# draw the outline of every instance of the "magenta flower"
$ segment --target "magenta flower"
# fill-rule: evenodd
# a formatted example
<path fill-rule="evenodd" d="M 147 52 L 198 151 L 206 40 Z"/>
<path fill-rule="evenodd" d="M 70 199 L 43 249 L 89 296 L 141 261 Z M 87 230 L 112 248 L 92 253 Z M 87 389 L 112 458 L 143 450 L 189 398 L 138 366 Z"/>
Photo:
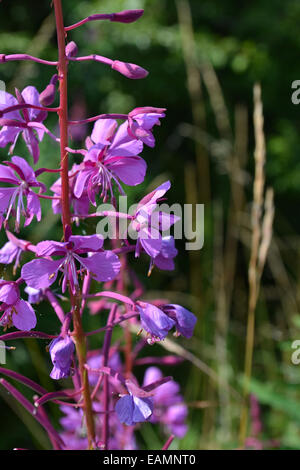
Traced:
<path fill-rule="evenodd" d="M 37 163 L 39 156 L 39 141 L 43 140 L 44 130 L 38 127 L 35 129 L 37 136 L 37 138 L 32 127 L 28 127 L 28 123 L 41 123 L 47 118 L 47 112 L 35 109 L 24 109 L 21 112 L 17 110 L 4 113 L 4 117 L 0 120 L 0 124 L 3 126 L 0 132 L 0 147 L 5 147 L 8 143 L 12 143 L 10 149 L 10 153 L 12 153 L 19 135 L 21 133 L 30 153 L 33 157 L 34 163 Z M 40 106 L 39 98 L 39 94 L 35 87 L 31 86 L 28 86 L 20 93 L 17 89 L 16 92 L 17 99 L 7 92 L 0 91 L 0 110 L 19 104 L 23 104 L 26 103 Z"/>
<path fill-rule="evenodd" d="M 170 187 L 171 185 L 169 181 L 167 181 L 143 198 L 140 202 L 130 224 L 129 229 L 137 233 L 137 241 L 136 245 L 135 256 L 138 257 L 143 249 L 153 260 L 166 248 L 166 244 L 163 245 L 162 235 L 161 235 L 160 231 L 166 231 L 175 223 L 180 219 L 172 214 L 168 214 L 157 210 L 159 199 L 161 199 Z"/>
<path fill-rule="evenodd" d="M 0 165 L 0 181 L 14 185 L 13 187 L 6 187 L 0 188 L 0 217 L 2 222 L 5 212 L 6 216 L 4 222 L 7 227 L 7 221 L 11 214 L 14 214 L 16 218 L 15 223 L 15 230 L 19 232 L 21 215 L 25 216 L 25 221 L 24 226 L 28 226 L 35 215 L 39 222 L 41 219 L 41 208 L 38 195 L 30 188 L 39 188 L 42 193 L 46 191 L 45 185 L 37 181 L 34 171 L 24 159 L 17 156 L 13 156 L 10 162 L 5 162 L 7 166 Z M 27 202 L 27 207 L 25 210 L 24 197 Z"/>
<path fill-rule="evenodd" d="M 141 327 L 150 334 L 151 338 L 151 343 L 162 340 L 166 337 L 168 333 L 175 325 L 175 321 L 172 319 L 159 308 L 149 303 L 137 301 L 137 306 L 140 316 L 141 323 Z"/>
<path fill-rule="evenodd" d="M 2 302 L 0 309 L 3 313 L 0 319 L 0 324 L 6 328 L 9 327 L 14 326 L 18 329 L 24 331 L 28 331 L 36 326 L 36 317 L 34 311 L 28 302 L 20 299 L 19 289 L 16 283 L 0 280 L 0 302 Z"/>
<path fill-rule="evenodd" d="M 148 420 L 152 414 L 153 410 L 153 400 L 150 398 L 144 398 L 136 396 L 130 394 L 124 396 L 120 398 L 116 404 L 115 409 L 120 422 L 129 426 L 133 425 L 137 423 L 143 422 Z"/>
<path fill-rule="evenodd" d="M 90 146 L 81 166 L 81 170 L 77 176 L 74 191 L 75 197 L 80 198 L 86 187 L 88 196 L 91 202 L 96 206 L 95 195 L 101 190 L 101 196 L 105 202 L 109 194 L 113 199 L 113 191 L 112 182 L 116 184 L 120 192 L 124 194 L 121 186 L 120 181 L 127 185 L 134 186 L 141 183 L 144 179 L 146 170 L 146 163 L 139 155 L 143 148 L 143 143 L 128 135 L 126 123 L 122 124 L 116 132 L 117 125 L 117 121 L 110 119 L 99 119 L 95 124 L 90 138 L 95 145 Z"/>
<path fill-rule="evenodd" d="M 74 352 L 75 348 L 74 344 L 71 338 L 67 335 L 64 337 L 60 336 L 56 338 L 50 343 L 49 350 L 52 362 L 54 366 L 50 374 L 50 378 L 57 380 L 70 376 L 70 370 L 72 362 L 72 356 Z"/>
<path fill-rule="evenodd" d="M 160 125 L 160 119 L 165 117 L 164 108 L 152 108 L 143 107 L 135 109 L 129 113 L 128 118 L 128 132 L 131 137 L 141 140 L 142 142 L 150 147 L 155 147 L 155 139 L 151 131 L 154 125 Z"/>
<path fill-rule="evenodd" d="M 21 272 L 22 278 L 26 281 L 27 285 L 36 289 L 49 287 L 55 281 L 59 271 L 63 272 L 62 292 L 65 292 L 68 281 L 74 294 L 79 286 L 76 262 L 80 264 L 80 271 L 86 271 L 90 273 L 93 278 L 100 282 L 110 281 L 118 275 L 120 268 L 120 262 L 117 256 L 111 251 L 106 251 L 102 250 L 103 242 L 103 237 L 99 235 L 83 236 L 74 236 L 72 234 L 66 242 L 45 241 L 39 243 L 36 247 L 36 252 L 37 256 L 44 256 L 48 258 L 36 259 L 24 265 Z M 51 256 L 59 256 L 59 260 L 53 260 L 49 258 Z M 84 258 L 80 255 L 94 253 Z"/>
<path fill-rule="evenodd" d="M 162 309 L 168 316 L 174 320 L 176 327 L 177 332 L 187 338 L 191 338 L 193 334 L 195 325 L 197 320 L 196 316 L 193 313 L 181 306 L 176 304 L 163 305 Z"/>

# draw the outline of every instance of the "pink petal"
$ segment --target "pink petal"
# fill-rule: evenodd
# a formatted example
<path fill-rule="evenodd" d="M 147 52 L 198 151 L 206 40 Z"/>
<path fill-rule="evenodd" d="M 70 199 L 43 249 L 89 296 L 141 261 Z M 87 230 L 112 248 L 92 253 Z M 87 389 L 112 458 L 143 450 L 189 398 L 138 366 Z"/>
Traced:
<path fill-rule="evenodd" d="M 29 287 L 40 289 L 47 288 L 55 282 L 62 260 L 56 260 L 36 259 L 24 265 L 21 271 L 21 276 L 25 281 Z"/>
<path fill-rule="evenodd" d="M 116 254 L 111 251 L 106 251 L 101 253 L 96 253 L 90 257 L 86 258 L 77 257 L 81 264 L 90 272 L 91 276 L 99 282 L 103 282 L 113 280 L 118 274 L 120 270 L 121 265 L 119 259 Z"/>
<path fill-rule="evenodd" d="M 100 119 L 95 122 L 91 136 L 91 138 L 95 144 L 99 143 L 104 145 L 108 145 L 110 142 L 110 140 L 114 133 L 117 126 L 117 121 L 112 119 Z"/>
<path fill-rule="evenodd" d="M 125 158 L 118 160 L 112 164 L 108 164 L 107 167 L 112 170 L 119 179 L 124 183 L 131 186 L 134 186 L 143 182 L 145 177 L 147 166 L 146 162 L 140 157 L 125 157 Z"/>
<path fill-rule="evenodd" d="M 17 313 L 13 312 L 12 319 L 13 323 L 16 328 L 23 331 L 28 331 L 32 329 L 36 326 L 36 316 L 32 307 L 27 301 L 20 299 L 14 306 Z"/>

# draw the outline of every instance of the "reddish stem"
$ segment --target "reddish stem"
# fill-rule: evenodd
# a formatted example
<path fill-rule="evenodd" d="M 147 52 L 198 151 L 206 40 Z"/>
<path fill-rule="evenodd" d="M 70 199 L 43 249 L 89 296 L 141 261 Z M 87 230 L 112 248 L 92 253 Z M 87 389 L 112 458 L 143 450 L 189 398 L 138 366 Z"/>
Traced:
<path fill-rule="evenodd" d="M 59 123 L 60 129 L 61 171 L 62 192 L 61 196 L 62 202 L 62 216 L 64 237 L 66 240 L 68 233 L 68 229 L 71 225 L 70 209 L 69 202 L 69 186 L 68 163 L 68 153 L 67 149 L 68 141 L 68 114 L 67 91 L 67 76 L 68 60 L 65 54 L 65 36 L 62 7 L 61 0 L 53 0 L 55 15 L 57 32 L 58 50 L 58 72 L 60 83 L 59 91 L 60 97 Z M 74 329 L 74 336 L 79 367 L 83 397 L 85 418 L 87 430 L 89 449 L 93 448 L 95 440 L 95 431 L 92 406 L 87 370 L 85 369 L 86 355 L 86 340 L 82 325 L 80 313 L 80 297 L 78 291 L 74 296 L 70 290 Z"/>
<path fill-rule="evenodd" d="M 168 450 L 168 449 L 173 441 L 175 436 L 173 435 L 171 435 L 166 442 L 162 448 L 162 450 Z"/>
<path fill-rule="evenodd" d="M 109 408 L 109 377 L 105 374 L 103 381 L 103 390 L 104 400 L 103 407 L 104 415 L 102 433 L 102 439 L 104 450 L 108 450 L 109 428 L 109 415 L 107 412 Z M 103 351 L 103 367 L 106 367 L 108 365 L 109 355 L 109 351 L 111 343 L 112 333 L 113 327 L 111 326 L 106 331 L 104 340 Z M 117 309 L 117 305 L 115 303 L 111 309 L 109 316 L 107 324 L 112 325 L 114 321 Z"/>

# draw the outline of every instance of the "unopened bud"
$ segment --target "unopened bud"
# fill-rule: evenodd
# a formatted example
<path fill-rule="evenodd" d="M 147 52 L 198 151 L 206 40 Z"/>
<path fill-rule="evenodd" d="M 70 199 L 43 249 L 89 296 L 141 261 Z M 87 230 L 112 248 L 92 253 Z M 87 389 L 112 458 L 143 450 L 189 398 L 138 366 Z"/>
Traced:
<path fill-rule="evenodd" d="M 127 63 L 116 60 L 112 63 L 111 68 L 119 72 L 128 78 L 133 79 L 141 79 L 146 77 L 147 76 L 149 72 L 141 67 L 135 64 Z"/>
<path fill-rule="evenodd" d="M 56 84 L 58 79 L 58 75 L 56 74 L 52 76 L 52 77 L 49 84 L 47 86 L 40 94 L 39 97 L 39 101 L 42 106 L 48 106 L 52 104 L 54 102 L 56 90 Z"/>
<path fill-rule="evenodd" d="M 67 44 L 65 49 L 65 53 L 67 57 L 76 57 L 78 52 L 78 48 L 75 42 L 73 41 L 72 41 Z"/>
<path fill-rule="evenodd" d="M 114 22 L 131 23 L 136 21 L 143 15 L 144 11 L 145 10 L 139 9 L 135 9 L 137 10 L 127 10 L 117 13 L 113 13 L 112 16 L 111 21 Z"/>

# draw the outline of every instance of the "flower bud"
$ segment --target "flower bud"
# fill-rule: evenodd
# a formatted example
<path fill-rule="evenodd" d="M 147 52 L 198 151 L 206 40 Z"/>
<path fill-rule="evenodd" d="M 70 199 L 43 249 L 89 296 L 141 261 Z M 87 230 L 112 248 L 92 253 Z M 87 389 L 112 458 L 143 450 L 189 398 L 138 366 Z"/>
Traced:
<path fill-rule="evenodd" d="M 67 57 L 76 57 L 78 52 L 78 48 L 75 42 L 73 41 L 72 41 L 67 44 L 65 49 L 65 53 Z"/>
<path fill-rule="evenodd" d="M 149 72 L 141 67 L 135 64 L 122 62 L 117 60 L 114 60 L 111 66 L 112 69 L 117 71 L 122 74 L 128 78 L 133 79 L 140 79 L 145 78 L 148 74 Z"/>
<path fill-rule="evenodd" d="M 39 101 L 42 106 L 48 106 L 52 104 L 54 102 L 56 90 L 56 84 L 58 79 L 58 75 L 56 74 L 52 76 L 52 77 L 49 84 L 47 86 L 40 94 L 39 97 Z"/>
<path fill-rule="evenodd" d="M 75 347 L 72 339 L 68 336 L 63 337 L 59 336 L 52 341 L 50 345 L 49 350 L 52 362 L 54 366 L 50 375 L 51 378 L 57 380 L 66 377 L 70 375 L 70 370 L 72 361 L 72 357 Z"/>
<path fill-rule="evenodd" d="M 113 13 L 112 16 L 111 21 L 114 22 L 131 23 L 136 21 L 143 15 L 144 11 L 145 10 L 139 9 L 135 9 L 137 10 L 127 10 L 117 13 Z"/>

